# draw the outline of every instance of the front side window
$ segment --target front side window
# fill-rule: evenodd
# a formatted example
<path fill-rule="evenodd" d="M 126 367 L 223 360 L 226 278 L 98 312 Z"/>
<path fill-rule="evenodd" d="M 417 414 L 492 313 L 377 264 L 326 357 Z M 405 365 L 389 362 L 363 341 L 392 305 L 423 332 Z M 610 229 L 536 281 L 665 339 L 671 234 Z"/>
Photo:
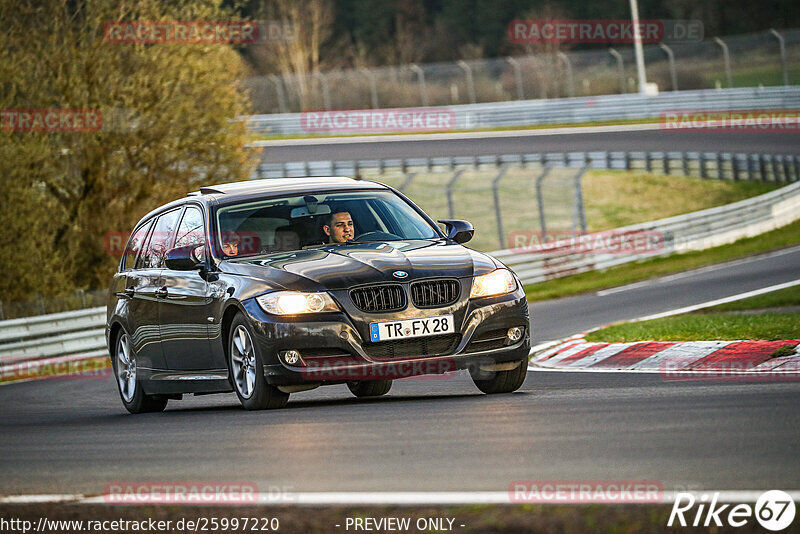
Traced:
<path fill-rule="evenodd" d="M 160 216 L 157 221 L 148 243 L 147 249 L 142 258 L 142 268 L 164 268 L 166 254 L 175 236 L 175 232 L 181 210 L 175 209 Z"/>
<path fill-rule="evenodd" d="M 122 262 L 124 270 L 134 269 L 137 256 L 143 248 L 147 234 L 152 224 L 152 219 L 141 226 L 130 237 L 125 250 L 123 262 Z"/>
<path fill-rule="evenodd" d="M 215 244 L 218 253 L 225 257 L 231 257 L 298 250 L 309 246 L 345 244 L 361 241 L 397 241 L 417 239 L 436 239 L 441 236 L 411 205 L 391 191 L 349 191 L 299 195 L 244 202 L 221 207 L 216 214 L 219 238 Z"/>

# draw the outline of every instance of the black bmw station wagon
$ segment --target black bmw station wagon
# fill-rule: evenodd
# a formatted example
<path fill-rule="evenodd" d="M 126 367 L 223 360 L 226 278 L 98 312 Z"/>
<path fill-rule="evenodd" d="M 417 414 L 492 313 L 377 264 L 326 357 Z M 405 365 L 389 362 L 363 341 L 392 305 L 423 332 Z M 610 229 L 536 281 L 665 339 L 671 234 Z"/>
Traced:
<path fill-rule="evenodd" d="M 527 302 L 519 279 L 496 259 L 463 246 L 474 234 L 467 221 L 442 220 L 445 231 L 400 192 L 383 184 L 345 178 L 314 178 L 247 181 L 206 187 L 148 213 L 133 230 L 109 289 L 106 338 L 122 403 L 132 413 L 160 411 L 181 395 L 235 392 L 245 409 L 282 408 L 292 393 L 332 384 L 344 384 L 359 398 L 386 394 L 395 379 L 468 370 L 476 386 L 485 393 L 513 392 L 525 380 L 530 344 L 530 326 Z"/>

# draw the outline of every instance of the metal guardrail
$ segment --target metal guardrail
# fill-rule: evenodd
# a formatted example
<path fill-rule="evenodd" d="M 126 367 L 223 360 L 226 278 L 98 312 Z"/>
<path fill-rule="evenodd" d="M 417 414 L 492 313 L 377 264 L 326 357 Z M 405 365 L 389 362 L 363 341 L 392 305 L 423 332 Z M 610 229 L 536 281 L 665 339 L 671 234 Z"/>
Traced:
<path fill-rule="evenodd" d="M 534 283 L 588 271 L 603 269 L 646 258 L 691 250 L 699 250 L 731 243 L 741 238 L 754 236 L 800 219 L 800 182 L 796 182 L 785 187 L 753 198 L 722 206 L 651 222 L 628 226 L 614 230 L 614 234 L 620 236 L 650 233 L 660 236 L 663 247 L 656 251 L 648 252 L 615 254 L 611 253 L 586 253 L 574 252 L 570 244 L 545 251 L 527 252 L 523 249 L 507 249 L 491 253 L 512 268 L 524 283 Z M 589 242 L 600 233 L 585 236 Z"/>
<path fill-rule="evenodd" d="M 97 307 L 82 310 L 0 321 L 0 365 L 24 362 L 59 356 L 90 357 L 106 355 L 104 327 L 106 315 L 105 307 Z"/>
<path fill-rule="evenodd" d="M 778 87 L 720 89 L 669 92 L 656 95 L 626 94 L 584 97 L 483 103 L 447 106 L 455 115 L 455 129 L 487 128 L 546 124 L 577 123 L 612 120 L 657 119 L 663 113 L 671 111 L 799 110 L 800 108 L 800 86 L 780 86 Z M 256 133 L 272 135 L 302 134 L 307 133 L 303 127 L 300 113 L 285 113 L 281 114 L 254 115 L 244 118 L 249 129 Z M 331 131 L 332 134 L 355 132 L 351 129 L 344 131 Z"/>
<path fill-rule="evenodd" d="M 800 218 L 800 155 L 782 155 L 650 152 L 588 152 L 590 153 L 532 154 L 480 157 L 432 158 L 359 162 L 326 162 L 321 166 L 309 166 L 323 174 L 380 175 L 390 171 L 412 172 L 414 168 L 429 169 L 444 168 L 457 173 L 461 168 L 500 167 L 511 165 L 532 166 L 545 169 L 553 167 L 628 169 L 660 170 L 668 174 L 694 175 L 709 179 L 756 180 L 771 182 L 793 182 L 785 187 L 754 198 L 723 206 L 661 220 L 617 229 L 616 234 L 646 231 L 661 232 L 665 245 L 658 253 L 708 248 L 767 231 Z M 0 321 L 0 366 L 57 357 L 72 359 L 106 356 L 104 333 L 105 308 L 98 308 Z M 568 250 L 551 250 L 546 253 L 504 249 L 492 253 L 514 269 L 526 284 L 595 269 L 602 269 L 654 254 L 598 254 L 572 253 Z M 265 163 L 259 171 L 267 174 L 298 175 L 288 171 L 296 168 L 290 164 L 271 167 Z M 491 184 L 496 188 L 502 173 Z"/>
<path fill-rule="evenodd" d="M 694 176 L 704 178 L 774 182 L 790 182 L 800 180 L 800 155 L 746 154 L 739 153 L 638 151 L 630 152 L 593 151 L 588 152 L 539 153 L 369 160 L 312 161 L 277 163 L 262 163 L 252 172 L 251 179 L 295 177 L 334 176 L 340 175 L 360 177 L 365 179 L 378 178 L 388 172 L 414 173 L 456 171 L 462 169 L 487 169 L 513 166 L 529 168 L 554 167 L 625 170 L 642 170 L 670 175 Z"/>

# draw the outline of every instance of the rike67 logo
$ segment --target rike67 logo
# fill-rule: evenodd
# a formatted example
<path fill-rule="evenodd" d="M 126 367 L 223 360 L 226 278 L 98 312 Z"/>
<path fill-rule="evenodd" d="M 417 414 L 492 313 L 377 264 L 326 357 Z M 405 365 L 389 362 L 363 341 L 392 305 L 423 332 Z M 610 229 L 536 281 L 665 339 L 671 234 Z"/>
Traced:
<path fill-rule="evenodd" d="M 709 500 L 709 494 L 702 494 L 698 500 L 694 494 L 682 492 L 676 494 L 675 501 L 666 526 L 720 527 L 727 525 L 734 527 L 742 527 L 751 522 L 753 518 L 764 528 L 770 531 L 781 531 L 791 525 L 795 517 L 796 511 L 794 500 L 788 493 L 778 490 L 770 490 L 760 495 L 754 506 L 747 504 L 720 504 L 720 493 L 714 493 Z"/>

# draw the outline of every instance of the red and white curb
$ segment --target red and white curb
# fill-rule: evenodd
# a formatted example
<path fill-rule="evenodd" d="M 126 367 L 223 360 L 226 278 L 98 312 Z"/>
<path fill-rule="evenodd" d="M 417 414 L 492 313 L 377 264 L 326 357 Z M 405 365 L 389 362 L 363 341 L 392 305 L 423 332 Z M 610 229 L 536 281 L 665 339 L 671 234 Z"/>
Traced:
<path fill-rule="evenodd" d="M 799 339 L 771 341 L 695 341 L 685 342 L 663 341 L 647 341 L 628 343 L 612 343 L 586 342 L 583 333 L 542 349 L 531 356 L 530 367 L 535 370 L 606 371 L 625 371 L 656 372 L 668 375 L 681 375 L 692 376 L 692 374 L 715 376 L 738 375 L 800 378 L 800 355 L 798 351 Z M 786 356 L 772 357 L 776 350 L 786 345 L 795 346 L 794 353 Z"/>

